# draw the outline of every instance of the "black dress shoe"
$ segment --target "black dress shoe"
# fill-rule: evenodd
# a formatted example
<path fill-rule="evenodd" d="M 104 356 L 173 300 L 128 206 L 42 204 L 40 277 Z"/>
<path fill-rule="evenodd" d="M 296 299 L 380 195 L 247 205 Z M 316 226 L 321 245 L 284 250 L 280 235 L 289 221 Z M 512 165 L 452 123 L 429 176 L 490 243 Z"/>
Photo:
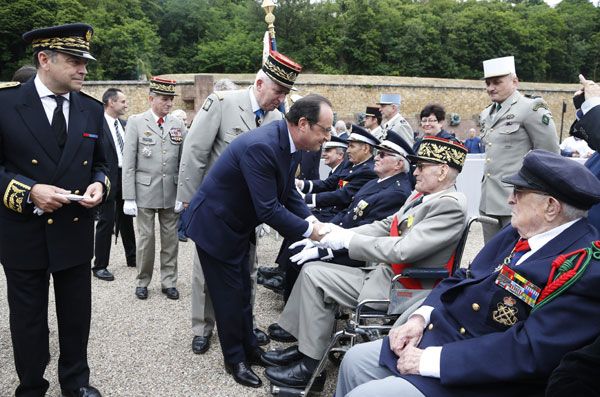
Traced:
<path fill-rule="evenodd" d="M 263 358 L 265 352 L 262 348 L 258 347 L 257 347 L 250 353 L 246 353 L 246 360 L 247 364 L 251 366 L 254 365 L 258 365 L 263 367 L 267 367 L 272 365 Z"/>
<path fill-rule="evenodd" d="M 283 294 L 284 289 L 284 285 L 285 283 L 283 277 L 279 275 L 277 275 L 267 279 L 264 279 L 262 285 L 268 289 L 269 289 L 277 293 Z"/>
<path fill-rule="evenodd" d="M 267 345 L 270 341 L 270 339 L 268 335 L 263 331 L 257 328 L 256 327 L 253 331 L 253 332 L 257 340 L 258 345 L 261 346 Z"/>
<path fill-rule="evenodd" d="M 282 276 L 284 274 L 283 273 L 278 266 L 261 266 L 257 271 L 257 273 L 261 275 L 266 279 L 270 278 L 276 275 Z"/>
<path fill-rule="evenodd" d="M 61 389 L 62 397 L 100 397 L 102 396 L 98 389 L 88 385 L 89 386 L 84 386 L 74 390 L 69 390 Z"/>
<path fill-rule="evenodd" d="M 280 327 L 277 323 L 272 323 L 268 328 L 268 333 L 271 339 L 280 342 L 288 343 L 292 342 L 296 342 L 298 340 L 294 336 Z"/>
<path fill-rule="evenodd" d="M 225 364 L 225 368 L 227 373 L 231 374 L 236 382 L 242 385 L 257 388 L 262 386 L 262 381 L 252 370 L 245 362 L 241 362 L 236 364 Z"/>
<path fill-rule="evenodd" d="M 112 281 L 115 279 L 113 274 L 105 268 L 104 269 L 100 269 L 96 270 L 93 271 L 93 275 L 97 278 L 101 280 L 108 281 Z"/>
<path fill-rule="evenodd" d="M 162 293 L 166 295 L 168 299 L 176 300 L 179 299 L 179 294 L 178 290 L 174 287 L 170 287 L 172 288 L 164 288 L 160 291 L 162 291 Z"/>
<path fill-rule="evenodd" d="M 198 354 L 204 354 L 209 349 L 210 345 L 210 336 L 194 336 L 192 343 L 192 349 L 193 353 Z"/>
<path fill-rule="evenodd" d="M 135 294 L 138 299 L 143 300 L 147 299 L 148 295 L 148 291 L 147 287 L 136 287 Z"/>
<path fill-rule="evenodd" d="M 301 360 L 304 356 L 298 349 L 298 345 L 294 345 L 285 349 L 281 349 L 273 350 L 268 351 L 263 354 L 263 360 L 267 362 L 271 366 L 286 366 Z"/>
<path fill-rule="evenodd" d="M 304 365 L 303 361 L 298 362 L 284 367 L 274 366 L 276 367 L 268 367 L 265 371 L 265 376 L 270 380 L 272 384 L 285 387 L 301 388 L 305 388 L 312 376 L 313 372 Z M 326 378 L 324 371 L 315 379 L 313 391 L 314 390 L 322 389 Z"/>

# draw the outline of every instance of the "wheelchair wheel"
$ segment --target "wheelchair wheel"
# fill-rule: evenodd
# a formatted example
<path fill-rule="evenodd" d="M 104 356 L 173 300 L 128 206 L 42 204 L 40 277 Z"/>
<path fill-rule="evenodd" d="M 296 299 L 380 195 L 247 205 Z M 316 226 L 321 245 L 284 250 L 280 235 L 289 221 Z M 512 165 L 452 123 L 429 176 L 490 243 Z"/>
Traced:
<path fill-rule="evenodd" d="M 345 350 L 333 350 L 328 353 L 328 357 L 329 361 L 333 363 L 338 368 L 346 352 Z"/>

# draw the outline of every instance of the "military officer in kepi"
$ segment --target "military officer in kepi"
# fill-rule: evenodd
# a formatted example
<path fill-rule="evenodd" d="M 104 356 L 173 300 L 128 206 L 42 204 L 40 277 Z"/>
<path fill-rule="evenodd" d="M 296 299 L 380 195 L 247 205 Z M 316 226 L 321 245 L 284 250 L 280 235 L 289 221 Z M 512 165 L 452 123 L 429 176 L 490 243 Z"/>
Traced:
<path fill-rule="evenodd" d="M 175 81 L 155 77 L 150 80 L 150 109 L 143 113 L 131 116 L 127 123 L 123 154 L 123 184 L 124 214 L 137 216 L 138 239 L 137 258 L 138 281 L 135 293 L 136 297 L 143 300 L 148 298 L 148 289 L 153 273 L 155 253 L 155 213 L 159 216 L 161 246 L 160 259 L 161 277 L 161 291 L 167 298 L 176 300 L 180 297 L 176 287 L 177 279 L 177 263 L 178 245 L 177 222 L 179 216 L 174 210 L 175 206 L 179 163 L 181 156 L 182 144 L 187 131 L 183 122 L 178 118 L 168 114 L 172 108 L 176 85 Z"/>
<path fill-rule="evenodd" d="M 554 122 L 548 106 L 542 98 L 523 95 L 517 90 L 519 81 L 515 69 L 514 56 L 487 60 L 483 62 L 485 84 L 492 103 L 480 113 L 481 139 L 486 153 L 479 211 L 483 215 L 499 220 L 497 225 L 483 224 L 483 235 L 486 243 L 501 229 L 511 222 L 511 210 L 507 200 L 510 193 L 510 187 L 502 182 L 503 178 L 518 171 L 526 154 L 533 149 L 542 149 L 559 154 L 558 139 Z"/>
<path fill-rule="evenodd" d="M 90 372 L 87 360 L 87 348 L 91 316 L 91 280 L 90 263 L 93 255 L 94 223 L 92 208 L 101 203 L 111 188 L 101 142 L 103 130 L 103 109 L 100 102 L 80 91 L 87 72 L 86 66 L 89 60 L 95 60 L 88 50 L 94 30 L 88 24 L 77 23 L 33 30 L 24 34 L 22 39 L 33 46 L 33 60 L 37 70 L 37 76 L 24 83 L 6 83 L 0 90 L 0 107 L 10 116 L 0 119 L 0 249 L 0 259 L 6 276 L 12 343 L 19 384 L 15 396 L 45 396 L 49 386 L 43 375 L 50 360 L 48 326 L 48 296 L 50 275 L 53 280 L 60 350 L 58 370 L 61 393 L 67 397 L 76 396 L 99 397 L 101 392 L 89 385 Z"/>
<path fill-rule="evenodd" d="M 414 133 L 412 128 L 410 125 L 400 113 L 401 95 L 394 93 L 386 93 L 380 95 L 380 99 L 378 103 L 382 117 L 381 127 L 383 131 L 380 139 L 386 139 L 386 130 L 391 130 L 399 134 L 405 141 L 411 145 L 414 145 Z"/>

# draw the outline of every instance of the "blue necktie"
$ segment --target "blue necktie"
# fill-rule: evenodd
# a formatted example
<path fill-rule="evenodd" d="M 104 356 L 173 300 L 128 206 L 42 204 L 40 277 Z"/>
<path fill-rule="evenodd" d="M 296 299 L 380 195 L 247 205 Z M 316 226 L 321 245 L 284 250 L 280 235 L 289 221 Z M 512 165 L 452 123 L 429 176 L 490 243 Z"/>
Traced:
<path fill-rule="evenodd" d="M 257 116 L 255 117 L 256 125 L 257 127 L 261 125 L 263 119 L 265 114 L 265 111 L 261 109 L 259 109 L 254 112 L 254 114 Z"/>

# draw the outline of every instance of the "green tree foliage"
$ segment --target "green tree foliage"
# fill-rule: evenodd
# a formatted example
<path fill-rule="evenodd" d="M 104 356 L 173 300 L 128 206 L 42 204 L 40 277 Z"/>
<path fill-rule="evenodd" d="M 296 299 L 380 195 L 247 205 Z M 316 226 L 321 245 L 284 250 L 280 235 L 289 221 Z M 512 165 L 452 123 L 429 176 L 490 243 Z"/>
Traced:
<path fill-rule="evenodd" d="M 553 9 L 540 0 L 279 0 L 275 13 L 278 50 L 290 56 L 303 65 L 305 72 L 332 74 L 368 74 L 458 78 L 480 78 L 482 60 L 498 56 L 515 55 L 520 79 L 530 81 L 576 82 L 579 72 L 595 80 L 600 80 L 600 8 L 585 0 L 564 0 Z M 252 73 L 260 67 L 262 56 L 262 39 L 266 26 L 259 0 L 47 0 L 43 2 L 31 0 L 0 0 L 0 79 L 7 80 L 16 68 L 31 61 L 31 50 L 19 39 L 22 33 L 33 28 L 68 22 L 86 21 L 95 27 L 92 49 L 99 61 L 89 66 L 91 79 L 134 79 L 153 74 L 212 72 Z"/>

